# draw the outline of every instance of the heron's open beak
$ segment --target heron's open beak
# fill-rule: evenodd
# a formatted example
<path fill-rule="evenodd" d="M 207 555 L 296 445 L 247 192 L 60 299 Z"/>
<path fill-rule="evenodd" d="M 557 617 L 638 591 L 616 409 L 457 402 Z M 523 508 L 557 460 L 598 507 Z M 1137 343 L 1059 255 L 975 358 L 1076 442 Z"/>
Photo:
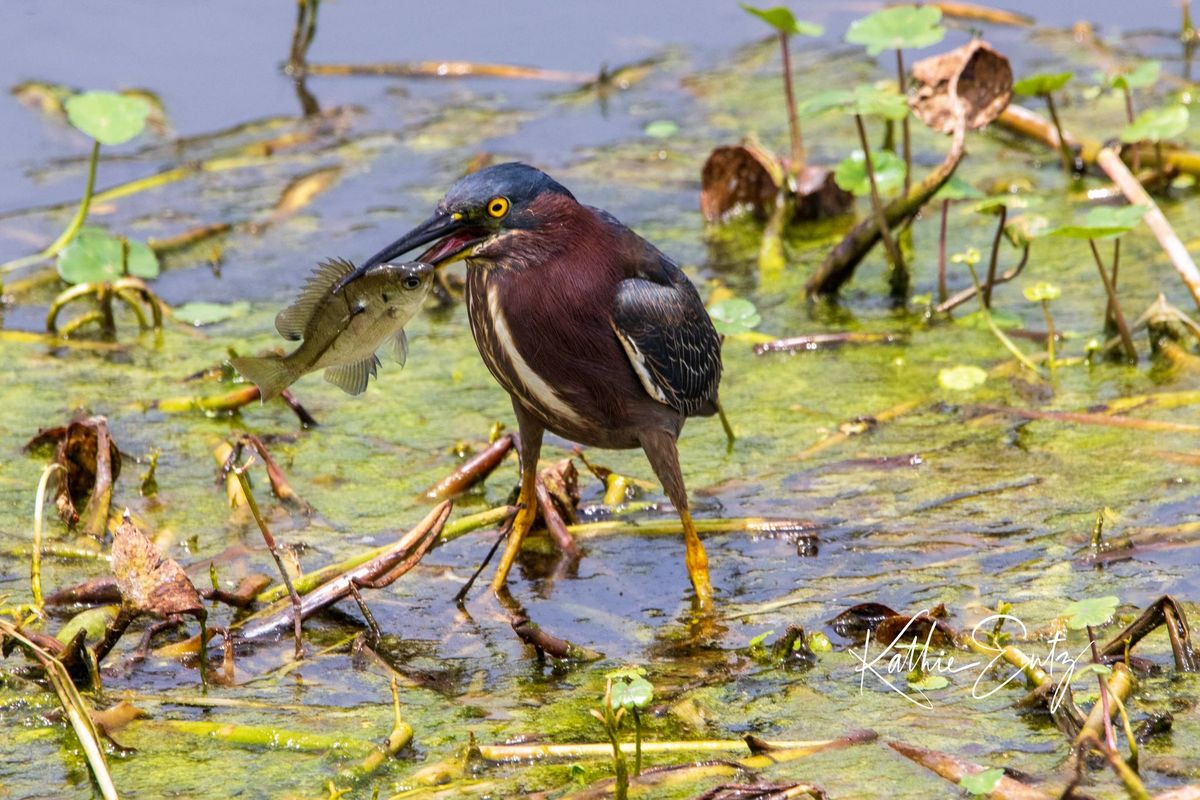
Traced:
<path fill-rule="evenodd" d="M 464 220 L 461 214 L 440 212 L 436 213 L 409 232 L 374 255 L 358 268 L 360 272 L 380 264 L 393 262 L 406 253 L 431 242 L 435 243 L 415 260 L 438 266 L 454 261 L 473 245 L 485 239 L 490 235 L 488 231 L 471 225 Z"/>

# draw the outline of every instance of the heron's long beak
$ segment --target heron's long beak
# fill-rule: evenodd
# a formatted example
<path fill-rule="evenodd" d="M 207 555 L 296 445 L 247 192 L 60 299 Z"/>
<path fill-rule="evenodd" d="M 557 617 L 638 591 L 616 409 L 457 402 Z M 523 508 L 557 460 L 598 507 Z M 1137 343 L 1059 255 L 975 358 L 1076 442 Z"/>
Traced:
<path fill-rule="evenodd" d="M 406 253 L 431 242 L 437 242 L 415 260 L 438 266 L 448 263 L 467 250 L 470 246 L 487 237 L 487 231 L 469 225 L 460 214 L 445 213 L 439 211 L 409 232 L 374 255 L 358 268 L 360 272 L 380 264 L 393 262 Z"/>

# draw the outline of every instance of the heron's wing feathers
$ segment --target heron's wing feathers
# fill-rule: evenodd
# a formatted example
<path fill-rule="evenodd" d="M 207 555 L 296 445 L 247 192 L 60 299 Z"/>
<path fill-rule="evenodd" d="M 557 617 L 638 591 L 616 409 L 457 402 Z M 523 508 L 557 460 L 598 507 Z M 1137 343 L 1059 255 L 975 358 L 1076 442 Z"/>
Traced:
<path fill-rule="evenodd" d="M 695 287 L 675 264 L 655 250 L 653 263 L 637 271 L 638 277 L 627 278 L 618 284 L 612 315 L 613 327 L 642 385 L 652 397 L 688 416 L 716 413 L 716 400 L 721 371 L 720 341 Z"/>

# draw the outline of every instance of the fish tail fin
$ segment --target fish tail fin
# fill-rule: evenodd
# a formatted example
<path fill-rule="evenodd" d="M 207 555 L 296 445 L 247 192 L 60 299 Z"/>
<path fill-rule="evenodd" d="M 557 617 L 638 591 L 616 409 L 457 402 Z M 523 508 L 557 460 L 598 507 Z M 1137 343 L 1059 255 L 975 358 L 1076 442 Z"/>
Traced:
<path fill-rule="evenodd" d="M 284 357 L 243 357 L 231 359 L 230 363 L 244 378 L 254 384 L 259 388 L 262 401 L 265 402 L 278 396 L 297 378 Z"/>

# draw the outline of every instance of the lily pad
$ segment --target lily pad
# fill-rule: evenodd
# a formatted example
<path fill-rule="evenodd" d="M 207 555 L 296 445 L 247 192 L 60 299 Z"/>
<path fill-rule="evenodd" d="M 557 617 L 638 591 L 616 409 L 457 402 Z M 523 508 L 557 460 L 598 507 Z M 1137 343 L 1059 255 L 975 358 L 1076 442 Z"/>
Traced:
<path fill-rule="evenodd" d="M 984 197 L 984 193 L 968 182 L 960 178 L 956 175 L 952 175 L 950 179 L 935 193 L 934 200 L 957 200 L 980 199 Z"/>
<path fill-rule="evenodd" d="M 644 135 L 654 138 L 664 139 L 672 136 L 678 132 L 679 129 L 678 124 L 670 120 L 656 120 L 649 123 L 643 128 Z"/>
<path fill-rule="evenodd" d="M 1154 60 L 1148 60 L 1140 63 L 1131 70 L 1118 74 L 1110 79 L 1110 84 L 1113 88 L 1122 89 L 1131 89 L 1144 88 L 1154 85 L 1158 80 L 1161 69 L 1161 62 Z"/>
<path fill-rule="evenodd" d="M 932 691 L 946 688 L 949 684 L 948 679 L 940 675 L 927 675 L 916 681 L 908 681 L 909 688 L 920 691 Z"/>
<path fill-rule="evenodd" d="M 1030 76 L 1017 81 L 1012 85 L 1015 93 L 1027 96 L 1040 96 L 1050 94 L 1063 88 L 1073 77 L 1073 72 L 1065 72 L 1061 73 L 1041 73 Z"/>
<path fill-rule="evenodd" d="M 1067 618 L 1067 627 L 1072 630 L 1081 630 L 1090 626 L 1102 625 L 1111 619 L 1119 603 L 1119 598 L 1110 595 L 1072 602 L 1064 610 L 1064 614 Z"/>
<path fill-rule="evenodd" d="M 250 305 L 247 301 L 238 301 L 227 304 L 223 304 L 199 301 L 182 304 L 174 308 L 173 313 L 176 318 L 197 327 L 218 323 L 243 315 L 249 311 Z"/>
<path fill-rule="evenodd" d="M 69 245 L 59 254 L 57 268 L 61 278 L 70 284 L 112 281 L 124 276 L 122 241 L 101 228 L 84 226 Z M 142 242 L 128 240 L 128 275 L 150 280 L 159 274 L 158 258 L 149 246 Z"/>
<path fill-rule="evenodd" d="M 1142 141 L 1161 142 L 1179 136 L 1187 129 L 1189 121 L 1189 111 L 1184 105 L 1175 105 L 1162 108 L 1152 109 L 1143 112 L 1122 130 L 1120 137 L 1122 142 L 1131 143 Z"/>
<path fill-rule="evenodd" d="M 960 365 L 939 370 L 938 377 L 939 384 L 944 388 L 956 391 L 969 391 L 983 384 L 987 379 L 987 372 L 981 368 L 973 365 Z"/>
<path fill-rule="evenodd" d="M 761 317 L 753 302 L 740 298 L 731 298 L 717 303 L 708 309 L 715 328 L 720 334 L 731 335 L 748 332 L 761 323 Z"/>
<path fill-rule="evenodd" d="M 785 7 L 776 7 L 765 9 L 759 8 L 743 3 L 739 3 L 742 9 L 765 22 L 779 32 L 788 35 L 800 35 L 810 37 L 820 36 L 824 31 L 823 27 L 815 23 L 797 20 L 791 10 Z"/>
<path fill-rule="evenodd" d="M 866 169 L 864 155 L 861 150 L 855 150 L 837 166 L 834 177 L 838 186 L 857 196 L 867 196 L 870 192 L 870 184 Z M 878 189 L 881 194 L 890 194 L 900 189 L 903 184 L 905 169 L 903 160 L 890 151 L 880 151 L 872 154 L 872 164 Z"/>
<path fill-rule="evenodd" d="M 1005 226 L 1004 233 L 1009 242 L 1016 247 L 1028 246 L 1031 241 L 1044 235 L 1050 230 L 1050 222 L 1045 216 L 1038 214 L 1023 214 L 1009 220 Z"/>
<path fill-rule="evenodd" d="M 941 41 L 945 35 L 945 29 L 940 25 L 942 11 L 934 6 L 895 6 L 878 11 L 864 18 L 852 22 L 845 36 L 847 42 L 865 46 L 869 54 L 876 55 L 885 50 L 928 47 Z"/>
<path fill-rule="evenodd" d="M 974 795 L 989 795 L 996 789 L 1004 775 L 1003 770 L 998 768 L 990 768 L 980 772 L 963 776 L 958 783 L 960 787 Z"/>
<path fill-rule="evenodd" d="M 139 97 L 133 97 L 111 92 L 97 92 L 82 93 L 66 100 L 65 108 L 71 124 L 103 145 L 112 146 L 127 142 L 142 132 L 151 109 L 148 103 Z"/>
<path fill-rule="evenodd" d="M 1135 227 L 1141 221 L 1146 209 L 1141 206 L 1124 206 L 1122 207 L 1097 207 L 1090 210 L 1082 224 L 1064 225 L 1048 231 L 1047 235 L 1065 238 L 1084 239 L 1105 239 L 1123 235 Z"/>

